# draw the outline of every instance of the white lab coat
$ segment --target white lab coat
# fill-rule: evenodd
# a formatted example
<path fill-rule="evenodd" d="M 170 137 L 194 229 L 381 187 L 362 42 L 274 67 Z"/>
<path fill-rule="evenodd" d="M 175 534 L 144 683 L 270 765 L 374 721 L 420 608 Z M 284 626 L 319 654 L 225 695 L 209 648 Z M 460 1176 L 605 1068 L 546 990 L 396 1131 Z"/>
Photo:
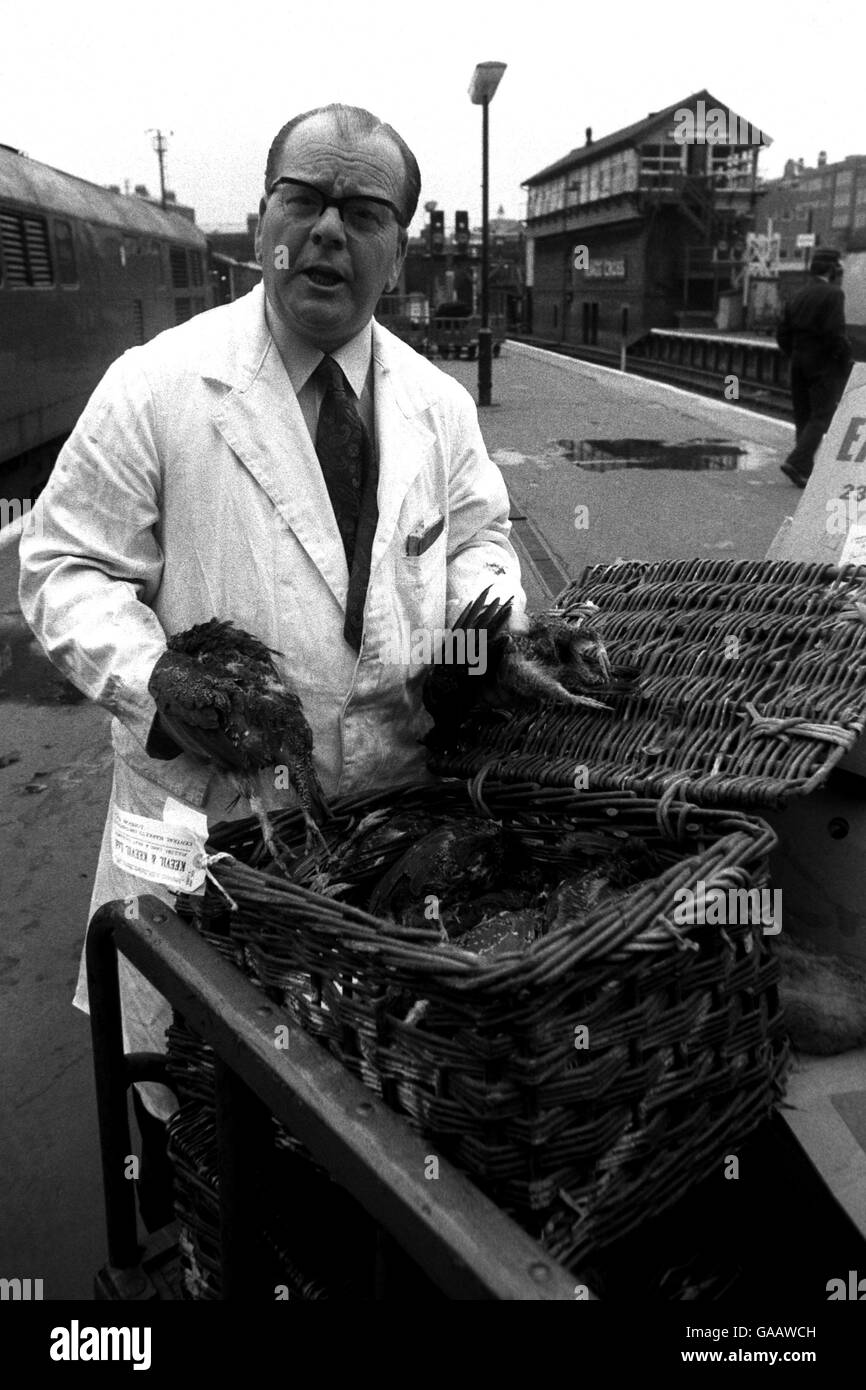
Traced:
<path fill-rule="evenodd" d="M 148 892 L 172 902 L 172 891 L 132 875 L 112 863 L 110 835 L 113 807 L 161 820 L 167 795 L 206 813 L 210 824 L 249 813 L 223 777 L 187 755 L 166 762 L 149 759 L 143 748 L 156 710 L 146 683 L 169 635 L 215 616 L 230 619 L 280 653 L 276 663 L 301 698 L 313 734 L 316 766 L 327 797 L 424 777 L 422 737 L 430 722 L 419 699 L 423 666 L 379 659 L 405 643 L 405 634 L 443 628 L 488 584 L 522 614 L 525 602 L 509 531 L 507 493 L 499 471 L 486 455 L 472 399 L 460 385 L 373 322 L 375 433 L 379 457 L 378 524 L 373 550 L 362 649 L 357 655 L 342 638 L 348 578 L 344 551 L 312 440 L 265 320 L 260 286 L 236 303 L 206 313 L 123 355 L 106 373 L 62 452 L 21 543 L 20 607 L 48 656 L 76 686 L 114 713 L 115 778 L 91 902 L 91 914 L 104 902 Z M 146 981 L 122 961 L 126 1047 L 163 1050 L 168 1007 Z M 407 537 L 429 529 L 441 516 L 446 522 L 441 536 L 420 556 L 407 555 Z M 293 792 L 274 789 L 270 806 L 293 805 Z M 83 969 L 75 1004 L 86 1009 Z M 168 1113 L 156 1100 L 163 1088 L 150 1088 L 151 1108 Z"/>

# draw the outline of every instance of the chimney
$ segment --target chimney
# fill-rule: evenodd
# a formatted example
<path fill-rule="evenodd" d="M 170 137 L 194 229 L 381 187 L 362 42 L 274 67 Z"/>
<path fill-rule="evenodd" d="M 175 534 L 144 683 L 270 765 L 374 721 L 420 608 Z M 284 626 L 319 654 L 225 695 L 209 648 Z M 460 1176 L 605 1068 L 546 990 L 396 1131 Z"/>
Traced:
<path fill-rule="evenodd" d="M 585 132 L 585 142 L 586 146 L 590 146 L 593 142 L 592 131 L 592 126 L 587 126 Z"/>
<path fill-rule="evenodd" d="M 792 158 L 786 161 L 784 168 L 784 178 L 789 179 L 795 178 L 797 174 L 797 164 Z"/>
<path fill-rule="evenodd" d="M 827 163 L 827 152 L 823 150 L 818 153 L 817 166 L 819 168 L 824 168 Z"/>

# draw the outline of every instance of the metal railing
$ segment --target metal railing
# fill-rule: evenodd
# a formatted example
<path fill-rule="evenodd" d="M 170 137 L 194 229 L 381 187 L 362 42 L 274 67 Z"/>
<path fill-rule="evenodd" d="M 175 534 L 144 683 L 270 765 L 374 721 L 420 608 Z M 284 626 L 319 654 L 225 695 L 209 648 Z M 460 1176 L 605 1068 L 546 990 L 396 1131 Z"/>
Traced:
<path fill-rule="evenodd" d="M 629 366 L 641 372 L 688 384 L 693 383 L 722 393 L 727 378 L 736 376 L 739 394 L 753 400 L 762 400 L 786 412 L 790 410 L 789 383 L 789 363 L 772 337 L 765 340 L 714 334 L 710 332 L 692 333 L 654 328 L 629 350 Z"/>

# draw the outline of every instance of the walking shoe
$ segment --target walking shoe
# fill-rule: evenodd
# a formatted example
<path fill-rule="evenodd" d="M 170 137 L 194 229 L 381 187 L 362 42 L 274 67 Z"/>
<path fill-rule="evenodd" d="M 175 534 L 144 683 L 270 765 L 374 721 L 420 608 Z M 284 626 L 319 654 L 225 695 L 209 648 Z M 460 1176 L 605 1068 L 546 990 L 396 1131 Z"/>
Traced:
<path fill-rule="evenodd" d="M 792 465 L 786 462 L 780 465 L 780 469 L 794 484 L 800 488 L 806 488 L 809 478 L 802 474 Z"/>

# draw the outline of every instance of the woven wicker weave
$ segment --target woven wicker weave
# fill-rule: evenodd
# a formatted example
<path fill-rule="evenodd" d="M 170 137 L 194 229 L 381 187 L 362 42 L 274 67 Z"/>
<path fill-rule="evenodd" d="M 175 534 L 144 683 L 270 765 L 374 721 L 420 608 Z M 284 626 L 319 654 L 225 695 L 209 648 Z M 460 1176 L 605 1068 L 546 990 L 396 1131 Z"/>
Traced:
<path fill-rule="evenodd" d="M 220 1300 L 224 1295 L 221 1259 L 218 1156 L 214 1053 L 176 1016 L 168 1031 L 168 1072 L 180 1104 L 168 1123 L 168 1151 L 172 1162 L 175 1212 L 180 1228 L 179 1241 L 185 1295 L 196 1301 Z M 329 1245 L 354 1229 L 359 1235 L 359 1223 L 344 1192 L 337 1190 L 303 1146 L 274 1121 L 271 1153 L 259 1155 L 262 1204 L 269 1214 L 259 1234 L 262 1267 L 256 1271 L 259 1285 L 286 1288 L 290 1300 L 316 1301 L 325 1298 L 358 1297 L 358 1290 L 351 1286 L 345 1263 L 328 1280 L 321 1271 Z M 342 1227 L 340 1234 L 311 1227 L 290 1202 L 286 1211 L 280 1198 L 297 1193 L 299 1171 L 308 1187 L 314 1181 L 324 1195 L 320 1204 Z"/>
<path fill-rule="evenodd" d="M 632 789 L 640 796 L 678 796 L 706 805 L 779 806 L 792 795 L 811 792 L 856 742 L 866 723 L 866 583 L 861 568 L 790 562 L 696 560 L 594 566 L 560 596 L 556 606 L 566 613 L 588 599 L 596 603 L 604 616 L 605 641 L 612 661 L 639 666 L 642 678 L 637 691 L 605 697 L 611 711 L 573 711 L 551 703 L 502 723 L 483 715 L 465 727 L 458 745 L 435 757 L 430 766 L 444 776 L 473 777 L 484 767 L 503 780 L 535 781 L 544 786 L 572 786 L 579 771 L 591 789 Z"/>
<path fill-rule="evenodd" d="M 678 888 L 756 888 L 766 883 L 766 856 L 775 838 L 765 824 L 740 813 L 695 808 L 687 803 L 514 786 L 474 785 L 446 783 L 342 803 L 335 808 L 338 823 L 378 805 L 400 814 L 417 805 L 496 818 L 536 863 L 556 862 L 568 831 L 638 838 L 656 854 L 662 870 L 622 899 L 556 929 L 524 949 L 490 960 L 441 941 L 439 931 L 404 927 L 227 858 L 211 868 L 237 912 L 209 885 L 205 899 L 186 899 L 182 908 L 351 1070 L 424 1133 L 434 1150 L 450 1158 L 562 1259 L 578 1263 L 668 1204 L 717 1165 L 767 1115 L 778 1093 L 786 1056 L 776 992 L 777 966 L 749 924 L 676 926 L 671 915 Z M 213 840 L 247 858 L 256 835 L 250 822 L 226 826 Z M 277 818 L 282 838 L 299 843 L 304 831 L 295 812 Z M 578 1024 L 589 1029 L 587 1049 L 576 1045 Z"/>

